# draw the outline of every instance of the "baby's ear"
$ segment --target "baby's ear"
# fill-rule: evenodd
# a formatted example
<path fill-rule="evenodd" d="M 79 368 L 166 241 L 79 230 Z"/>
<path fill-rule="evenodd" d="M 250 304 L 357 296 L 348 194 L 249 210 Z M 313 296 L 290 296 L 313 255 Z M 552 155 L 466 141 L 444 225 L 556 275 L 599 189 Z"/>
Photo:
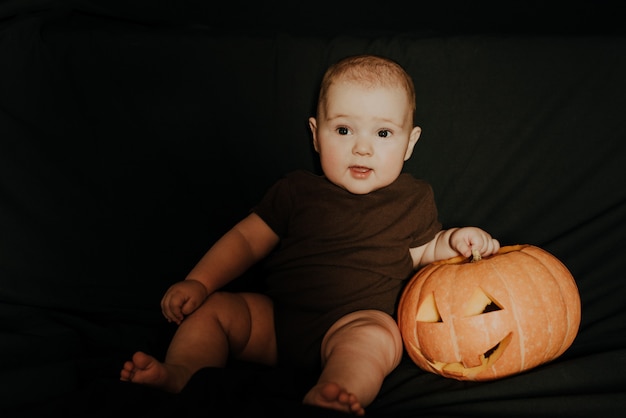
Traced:
<path fill-rule="evenodd" d="M 404 160 L 405 161 L 407 161 L 411 156 L 415 145 L 419 139 L 421 134 L 421 129 L 418 125 L 412 129 L 412 130 L 410 134 L 409 141 L 405 155 Z"/>
<path fill-rule="evenodd" d="M 317 122 L 315 117 L 310 117 L 309 120 L 309 127 L 311 131 L 313 140 L 313 143 L 315 151 L 319 153 L 319 149 L 317 135 Z"/>

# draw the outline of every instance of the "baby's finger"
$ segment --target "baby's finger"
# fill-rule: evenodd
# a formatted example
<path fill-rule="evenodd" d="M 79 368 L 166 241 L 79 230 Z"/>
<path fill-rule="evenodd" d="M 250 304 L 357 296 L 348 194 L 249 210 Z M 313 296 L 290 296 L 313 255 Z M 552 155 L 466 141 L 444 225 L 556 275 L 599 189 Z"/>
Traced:
<path fill-rule="evenodd" d="M 162 306 L 162 312 L 166 319 L 170 322 L 174 322 L 180 324 L 184 316 L 181 309 L 181 303 L 176 300 L 178 298 L 168 295 L 163 299 Z"/>
<path fill-rule="evenodd" d="M 500 248 L 500 244 L 498 240 L 496 239 L 491 239 L 490 243 L 491 245 L 491 250 L 490 254 L 494 254 L 498 252 Z"/>
<path fill-rule="evenodd" d="M 500 246 L 497 240 L 493 239 L 489 236 L 486 236 L 481 245 L 476 245 L 472 247 L 472 251 L 477 250 L 482 256 L 486 256 L 494 254 L 499 250 Z"/>
<path fill-rule="evenodd" d="M 458 245 L 456 249 L 458 253 L 464 256 L 464 257 L 468 257 L 472 256 L 472 246 L 464 241 L 463 241 L 458 244 Z"/>

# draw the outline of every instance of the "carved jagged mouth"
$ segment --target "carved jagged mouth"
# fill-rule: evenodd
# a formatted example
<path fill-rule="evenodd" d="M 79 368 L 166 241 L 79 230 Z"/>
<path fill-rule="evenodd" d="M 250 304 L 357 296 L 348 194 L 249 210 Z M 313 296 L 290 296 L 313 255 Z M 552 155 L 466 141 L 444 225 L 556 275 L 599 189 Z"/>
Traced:
<path fill-rule="evenodd" d="M 512 333 L 509 333 L 506 337 L 493 347 L 480 356 L 481 364 L 474 367 L 466 367 L 460 362 L 447 363 L 435 361 L 429 361 L 432 367 L 439 371 L 442 375 L 457 378 L 464 377 L 462 378 L 471 379 L 483 371 L 490 367 L 493 363 L 497 361 L 505 350 L 512 338 Z"/>

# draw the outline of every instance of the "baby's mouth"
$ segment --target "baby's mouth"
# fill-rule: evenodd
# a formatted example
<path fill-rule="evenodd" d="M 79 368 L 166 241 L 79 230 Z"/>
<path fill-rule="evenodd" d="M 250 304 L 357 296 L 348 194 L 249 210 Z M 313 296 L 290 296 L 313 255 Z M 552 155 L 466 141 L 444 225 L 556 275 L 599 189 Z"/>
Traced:
<path fill-rule="evenodd" d="M 363 174 L 368 172 L 372 170 L 372 169 L 367 167 L 361 166 L 352 166 L 351 165 L 350 170 L 357 173 L 361 173 Z"/>

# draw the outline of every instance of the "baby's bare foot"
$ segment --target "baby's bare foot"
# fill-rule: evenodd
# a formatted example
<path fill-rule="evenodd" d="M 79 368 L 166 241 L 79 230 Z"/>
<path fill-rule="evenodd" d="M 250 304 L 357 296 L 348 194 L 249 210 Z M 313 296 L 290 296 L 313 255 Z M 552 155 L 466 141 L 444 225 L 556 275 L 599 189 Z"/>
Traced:
<path fill-rule="evenodd" d="M 131 361 L 125 362 L 120 373 L 120 380 L 159 388 L 174 393 L 180 392 L 189 380 L 190 376 L 185 368 L 160 362 L 153 357 L 142 352 L 136 352 L 133 356 Z"/>
<path fill-rule="evenodd" d="M 335 383 L 320 383 L 313 387 L 305 396 L 303 403 L 351 413 L 358 416 L 363 416 L 366 412 L 354 394 L 350 393 L 346 390 Z"/>

